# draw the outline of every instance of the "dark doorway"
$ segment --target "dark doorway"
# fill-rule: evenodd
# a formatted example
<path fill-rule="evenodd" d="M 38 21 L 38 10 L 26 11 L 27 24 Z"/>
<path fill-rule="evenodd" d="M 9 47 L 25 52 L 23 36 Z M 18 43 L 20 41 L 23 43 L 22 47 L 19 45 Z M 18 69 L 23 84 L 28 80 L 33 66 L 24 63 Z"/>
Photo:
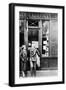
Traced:
<path fill-rule="evenodd" d="M 38 29 L 32 28 L 31 27 L 28 31 L 28 43 L 31 42 L 32 44 L 32 41 L 38 41 Z"/>
<path fill-rule="evenodd" d="M 19 43 L 21 48 L 22 45 L 24 45 L 24 32 L 20 32 L 20 36 L 19 34 L 20 38 L 20 43 Z"/>

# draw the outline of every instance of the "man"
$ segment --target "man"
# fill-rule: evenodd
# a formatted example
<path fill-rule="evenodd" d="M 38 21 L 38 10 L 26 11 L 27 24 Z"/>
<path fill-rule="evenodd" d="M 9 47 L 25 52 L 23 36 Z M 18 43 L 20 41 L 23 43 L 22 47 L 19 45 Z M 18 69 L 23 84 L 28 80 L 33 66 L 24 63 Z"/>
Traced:
<path fill-rule="evenodd" d="M 27 76 L 27 53 L 26 46 L 24 44 L 21 49 L 20 55 L 21 61 L 21 71 L 22 69 L 21 73 L 22 71 L 22 75 L 23 77 Z"/>

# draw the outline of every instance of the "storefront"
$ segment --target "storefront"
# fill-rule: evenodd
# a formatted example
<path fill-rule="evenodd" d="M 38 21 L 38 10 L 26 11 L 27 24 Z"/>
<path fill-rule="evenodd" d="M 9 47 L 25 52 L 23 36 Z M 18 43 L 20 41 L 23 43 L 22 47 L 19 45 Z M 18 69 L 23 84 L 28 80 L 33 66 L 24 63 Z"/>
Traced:
<path fill-rule="evenodd" d="M 32 45 L 34 45 L 39 49 L 41 56 L 41 69 L 57 69 L 58 60 L 57 55 L 58 57 L 58 21 L 57 17 L 58 19 L 58 14 L 56 13 L 43 13 L 27 12 L 20 12 L 19 15 L 19 23 L 20 39 L 20 48 L 24 43 L 28 49 L 29 47 L 29 46 L 32 42 Z"/>

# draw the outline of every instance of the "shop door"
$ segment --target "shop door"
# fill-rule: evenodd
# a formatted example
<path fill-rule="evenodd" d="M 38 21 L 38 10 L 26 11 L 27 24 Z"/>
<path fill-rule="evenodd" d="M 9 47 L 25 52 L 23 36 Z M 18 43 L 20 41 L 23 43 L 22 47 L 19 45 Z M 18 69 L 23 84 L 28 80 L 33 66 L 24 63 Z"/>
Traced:
<path fill-rule="evenodd" d="M 32 46 L 35 45 L 36 47 L 37 49 L 38 47 L 38 41 L 39 43 L 38 38 L 38 32 L 39 34 L 38 29 L 33 28 L 29 28 L 31 29 L 28 29 L 28 44 L 30 44 L 31 42 Z"/>

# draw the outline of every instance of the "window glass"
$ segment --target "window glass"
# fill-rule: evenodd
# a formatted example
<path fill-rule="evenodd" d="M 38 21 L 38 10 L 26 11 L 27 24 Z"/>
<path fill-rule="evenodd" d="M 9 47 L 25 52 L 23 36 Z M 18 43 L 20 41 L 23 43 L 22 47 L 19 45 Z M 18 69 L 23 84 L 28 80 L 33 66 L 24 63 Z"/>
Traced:
<path fill-rule="evenodd" d="M 57 20 L 51 20 L 50 23 L 50 56 L 57 56 L 58 54 L 58 24 Z"/>
<path fill-rule="evenodd" d="M 38 26 L 38 21 L 36 20 L 30 20 L 29 18 L 28 22 L 28 26 Z"/>
<path fill-rule="evenodd" d="M 43 56 L 49 56 L 49 21 L 43 21 L 42 24 L 42 52 Z"/>

